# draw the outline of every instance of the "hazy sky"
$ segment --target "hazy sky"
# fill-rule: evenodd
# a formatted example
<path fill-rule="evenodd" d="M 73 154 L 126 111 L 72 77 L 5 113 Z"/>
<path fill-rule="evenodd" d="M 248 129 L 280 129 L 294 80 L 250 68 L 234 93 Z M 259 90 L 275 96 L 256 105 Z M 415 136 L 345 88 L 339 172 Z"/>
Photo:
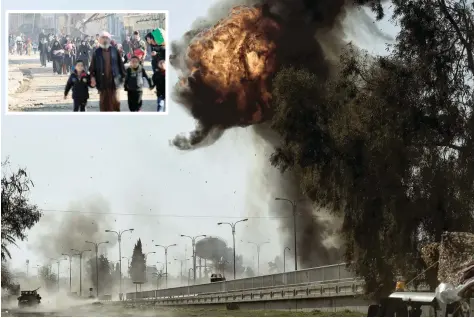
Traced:
<path fill-rule="evenodd" d="M 91 196 L 101 195 L 109 204 L 111 212 L 117 214 L 105 216 L 114 230 L 134 227 L 136 233 L 123 235 L 122 256 L 130 256 L 135 242 L 140 236 L 145 246 L 145 252 L 156 251 L 157 255 L 149 255 L 149 264 L 164 260 L 164 252 L 156 248 L 151 248 L 153 244 L 178 244 L 179 246 L 170 256 L 184 255 L 184 247 L 188 246 L 188 258 L 191 254 L 189 241 L 179 237 L 180 233 L 192 236 L 202 234 L 218 236 L 232 243 L 230 227 L 217 227 L 218 221 L 234 221 L 249 215 L 267 216 L 267 207 L 259 211 L 248 211 L 248 194 L 252 192 L 249 180 L 259 178 L 253 171 L 255 146 L 249 129 L 234 129 L 228 132 L 213 146 L 189 152 L 181 152 L 169 146 L 169 140 L 178 133 L 192 131 L 195 122 L 173 102 L 168 101 L 169 116 L 77 116 L 69 115 L 39 116 L 32 113 L 20 116 L 5 116 L 2 110 L 2 159 L 9 155 L 13 167 L 26 167 L 36 185 L 31 194 L 31 200 L 45 210 L 45 217 L 28 234 L 28 242 L 19 242 L 19 248 L 11 247 L 13 267 L 23 268 L 27 258 L 32 266 L 45 263 L 45 257 L 56 257 L 60 255 L 42 255 L 31 245 L 37 239 L 48 232 L 59 230 L 48 219 L 60 220 L 72 214 L 67 212 L 71 201 L 85 201 Z M 261 251 L 261 271 L 267 270 L 266 262 L 283 252 L 276 221 L 256 217 L 237 229 L 237 254 L 243 254 L 247 262 L 251 262 L 256 249 L 239 241 L 272 241 Z M 135 2 L 132 7 L 137 10 L 169 10 L 169 40 L 179 39 L 196 17 L 204 15 L 214 0 L 185 0 L 157 1 Z M 130 2 L 122 0 L 101 3 L 94 0 L 83 0 L 79 2 L 18 0 L 1 2 L 3 18 L 6 10 L 57 10 L 74 9 L 109 10 L 130 8 Z M 353 27 L 358 44 L 381 55 L 384 50 L 384 37 L 377 38 Z M 393 36 L 396 29 L 386 21 L 379 24 L 383 31 Z M 116 245 L 108 250 L 109 260 L 118 260 L 118 250 Z M 6 85 L 2 85 L 3 105 L 7 105 Z M 7 69 L 7 57 L 3 53 L 2 70 Z M 6 31 L 2 22 L 2 40 L 6 41 Z M 176 73 L 170 72 L 171 83 L 176 82 Z M 261 201 L 253 204 L 267 206 L 263 195 Z M 179 266 L 169 268 L 170 272 L 178 272 Z M 66 271 L 68 265 L 64 262 L 62 271 Z M 6 72 L 2 73 L 2 80 L 6 81 Z M 111 234 L 109 240 L 116 240 Z M 141 216 L 129 214 L 148 214 Z"/>

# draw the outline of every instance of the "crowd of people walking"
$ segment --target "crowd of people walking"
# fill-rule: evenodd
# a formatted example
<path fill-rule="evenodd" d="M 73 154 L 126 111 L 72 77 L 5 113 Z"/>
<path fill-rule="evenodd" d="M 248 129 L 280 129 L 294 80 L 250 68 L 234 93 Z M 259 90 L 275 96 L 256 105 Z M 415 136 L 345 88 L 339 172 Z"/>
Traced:
<path fill-rule="evenodd" d="M 162 30 L 157 29 L 152 32 L 148 33 L 143 41 L 138 31 L 134 32 L 132 36 L 126 36 L 122 43 L 117 43 L 107 31 L 93 36 L 85 35 L 81 37 L 72 38 L 68 35 L 45 34 L 44 29 L 40 33 L 38 39 L 38 48 L 41 66 L 46 67 L 48 61 L 53 63 L 53 74 L 62 75 L 69 75 L 64 93 L 65 99 L 71 89 L 73 91 L 74 111 L 85 111 L 88 97 L 88 88 L 96 87 L 100 96 L 100 111 L 120 111 L 120 102 L 117 90 L 123 85 L 128 95 L 128 102 L 130 111 L 140 111 L 142 106 L 142 98 L 145 78 L 150 89 L 156 88 L 157 102 L 157 111 L 165 111 L 166 45 Z M 153 74 L 150 78 L 144 68 L 144 63 L 148 56 L 151 60 L 151 65 Z M 129 64 L 127 69 L 124 64 Z"/>
<path fill-rule="evenodd" d="M 12 34 L 9 34 L 9 53 L 11 54 L 24 55 L 29 55 L 36 54 L 37 48 L 37 43 L 34 43 L 31 38 L 26 37 L 24 34 L 20 34 L 16 36 Z"/>

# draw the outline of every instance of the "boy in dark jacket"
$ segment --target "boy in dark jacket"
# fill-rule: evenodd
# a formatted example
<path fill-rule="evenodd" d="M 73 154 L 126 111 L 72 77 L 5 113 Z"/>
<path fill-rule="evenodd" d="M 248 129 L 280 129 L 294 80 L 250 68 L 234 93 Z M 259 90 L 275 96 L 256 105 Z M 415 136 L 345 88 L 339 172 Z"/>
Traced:
<path fill-rule="evenodd" d="M 166 79 L 165 60 L 160 60 L 158 63 L 158 69 L 154 72 L 153 77 L 153 82 L 156 87 L 157 101 L 157 111 L 160 112 L 164 112 L 165 110 L 165 103 L 166 83 Z"/>
<path fill-rule="evenodd" d="M 145 78 L 148 82 L 150 89 L 153 89 L 153 84 L 142 65 L 140 63 L 140 59 L 136 56 L 132 56 L 130 62 L 130 67 L 126 71 L 124 83 L 124 87 L 127 92 L 128 96 L 128 100 L 129 110 L 132 112 L 139 112 L 142 106 L 143 84 L 143 78 Z"/>
<path fill-rule="evenodd" d="M 74 71 L 70 75 L 66 85 L 64 95 L 65 100 L 72 87 L 72 96 L 74 104 L 74 112 L 79 112 L 77 111 L 85 112 L 85 110 L 89 96 L 88 88 L 91 86 L 90 77 L 85 71 L 84 68 L 84 64 L 82 60 L 77 60 L 76 62 Z"/>

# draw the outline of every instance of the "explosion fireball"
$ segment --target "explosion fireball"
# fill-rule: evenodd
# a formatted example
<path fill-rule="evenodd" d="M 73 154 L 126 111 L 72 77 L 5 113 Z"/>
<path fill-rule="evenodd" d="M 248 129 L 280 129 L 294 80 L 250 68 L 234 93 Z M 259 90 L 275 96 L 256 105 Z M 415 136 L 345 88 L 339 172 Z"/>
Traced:
<path fill-rule="evenodd" d="M 278 146 L 280 141 L 270 127 L 270 122 L 276 108 L 272 104 L 272 82 L 277 73 L 285 67 L 303 68 L 316 75 L 322 83 L 337 73 L 337 62 L 341 49 L 345 45 L 342 21 L 349 10 L 364 4 L 377 6 L 373 0 L 240 0 L 241 3 L 220 2 L 211 13 L 210 22 L 201 20 L 178 42 L 172 43 L 171 65 L 179 72 L 180 81 L 175 87 L 175 100 L 184 106 L 197 121 L 196 129 L 187 136 L 182 134 L 175 137 L 171 144 L 181 150 L 193 149 L 216 141 L 227 128 L 255 125 L 255 131 L 260 138 L 273 147 Z M 308 203 L 298 205 L 298 222 L 301 226 L 297 240 L 301 252 L 299 256 L 304 266 L 315 266 L 341 261 L 340 241 L 338 237 L 341 221 L 320 211 Z M 291 198 L 306 197 L 300 190 L 300 178 L 297 171 L 272 183 L 272 189 L 265 189 L 265 195 L 271 193 L 272 197 L 286 195 Z M 293 230 L 291 222 L 282 221 L 283 230 L 288 234 Z M 288 216 L 288 211 L 271 209 L 279 217 Z M 270 166 L 266 157 L 264 168 Z M 267 174 L 260 169 L 262 176 Z"/>
<path fill-rule="evenodd" d="M 199 129 L 201 138 L 192 138 L 188 141 L 182 138 L 177 138 L 174 143 L 178 148 L 187 149 L 199 142 L 214 128 L 223 129 L 235 126 L 245 126 L 262 122 L 270 118 L 271 112 L 270 99 L 270 81 L 277 68 L 276 57 L 276 42 L 280 29 L 279 24 L 272 18 L 267 6 L 251 7 L 239 6 L 233 8 L 227 17 L 221 20 L 214 26 L 198 33 L 191 41 L 184 56 L 173 55 L 171 63 L 175 66 L 182 65 L 183 75 L 179 84 L 182 98 L 190 98 L 194 103 L 184 103 L 199 122 Z M 185 60 L 177 61 L 178 57 Z"/>

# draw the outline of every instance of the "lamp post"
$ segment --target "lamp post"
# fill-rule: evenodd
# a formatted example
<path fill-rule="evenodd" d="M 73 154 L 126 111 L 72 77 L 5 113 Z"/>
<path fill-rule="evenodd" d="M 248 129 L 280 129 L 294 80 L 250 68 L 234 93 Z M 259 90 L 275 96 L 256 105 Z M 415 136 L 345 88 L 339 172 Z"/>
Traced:
<path fill-rule="evenodd" d="M 195 272 L 193 268 L 189 268 L 188 271 L 188 287 L 190 284 L 190 276 L 191 278 L 190 274 L 191 276 L 190 272 L 193 271 L 193 276 L 195 276 Z"/>
<path fill-rule="evenodd" d="M 128 231 L 133 232 L 134 229 L 126 229 L 128 230 L 117 231 L 109 230 L 105 230 L 105 232 L 109 233 L 113 233 L 117 234 L 118 239 L 119 253 L 119 263 L 120 279 L 119 277 L 120 285 L 120 295 L 119 297 L 121 301 L 122 299 L 122 294 L 123 296 L 122 287 L 122 270 L 121 263 L 122 265 L 121 246 L 121 240 L 122 234 Z"/>
<path fill-rule="evenodd" d="M 98 242 L 99 243 L 89 241 L 85 241 L 86 243 L 93 244 L 95 248 L 96 260 L 96 291 L 97 299 L 99 296 L 99 275 L 98 258 L 98 251 L 99 245 L 104 244 L 108 244 L 109 242 L 110 241 Z"/>
<path fill-rule="evenodd" d="M 292 206 L 293 219 L 294 231 L 294 264 L 295 272 L 297 269 L 297 232 L 296 219 L 297 207 L 296 202 L 289 199 L 283 198 L 278 198 L 278 197 L 274 199 L 277 201 L 285 201 L 289 202 Z"/>
<path fill-rule="evenodd" d="M 127 277 L 129 277 L 130 261 L 130 257 L 127 257 L 123 256 L 122 259 L 127 259 L 127 275 L 128 273 Z M 120 264 L 119 267 L 120 269 Z"/>
<path fill-rule="evenodd" d="M 285 247 L 284 249 L 283 260 L 284 270 L 284 274 L 286 271 L 286 250 L 290 251 L 290 248 L 289 247 Z"/>
<path fill-rule="evenodd" d="M 193 237 L 181 234 L 180 236 L 189 238 L 192 240 L 193 260 L 193 284 L 196 284 L 196 253 L 195 249 L 196 239 L 202 237 L 206 237 L 206 235 L 201 235 L 195 236 Z"/>
<path fill-rule="evenodd" d="M 181 285 L 183 282 L 183 262 L 186 262 L 190 259 L 180 259 L 174 258 L 175 261 L 179 261 L 180 263 L 180 271 Z"/>
<path fill-rule="evenodd" d="M 65 259 L 61 259 L 57 258 L 59 259 L 50 258 L 51 261 L 52 259 L 52 261 L 57 263 L 57 290 L 59 294 L 60 285 L 59 283 L 60 275 L 60 261 L 63 260 L 67 260 Z"/>
<path fill-rule="evenodd" d="M 146 266 L 147 256 L 150 254 L 156 254 L 156 252 L 152 251 L 154 252 L 151 252 L 145 253 L 145 264 Z"/>
<path fill-rule="evenodd" d="M 40 276 L 40 268 L 44 267 L 42 265 L 38 265 L 38 264 L 32 268 L 36 268 L 37 272 L 36 277 L 37 275 L 37 280 Z"/>
<path fill-rule="evenodd" d="M 76 249 L 70 249 L 72 250 L 70 251 L 77 252 L 76 256 L 79 256 L 80 260 L 80 296 L 82 296 L 82 256 L 84 252 L 89 252 L 92 250 L 84 250 L 80 251 Z"/>
<path fill-rule="evenodd" d="M 166 246 L 157 244 L 156 247 L 160 247 L 164 248 L 165 254 L 165 285 L 167 289 L 168 273 L 167 268 L 168 262 L 167 258 L 168 252 L 168 248 L 170 247 L 177 246 L 177 244 L 173 244 Z"/>
<path fill-rule="evenodd" d="M 257 276 L 260 274 L 259 271 L 260 253 L 261 247 L 262 246 L 265 244 L 271 243 L 268 241 L 260 243 L 250 242 L 251 241 L 247 242 L 250 244 L 254 244 L 256 246 L 257 250 Z"/>
<path fill-rule="evenodd" d="M 147 252 L 149 253 L 145 253 L 145 278 L 147 278 L 147 256 L 150 254 L 156 254 L 156 252 Z"/>
<path fill-rule="evenodd" d="M 248 219 L 247 218 L 234 222 L 235 223 L 227 222 L 220 222 L 216 224 L 219 225 L 226 224 L 231 226 L 233 239 L 233 269 L 234 281 L 236 278 L 236 255 L 235 236 L 235 227 L 237 223 L 248 221 Z"/>
<path fill-rule="evenodd" d="M 154 274 L 157 278 L 157 284 L 156 282 L 157 286 L 157 289 L 159 289 L 159 281 L 162 276 L 162 273 L 153 273 L 153 276 Z"/>
<path fill-rule="evenodd" d="M 69 275 L 70 273 L 69 277 L 70 293 L 72 292 L 72 256 L 73 258 L 74 254 L 67 254 L 63 253 L 62 255 L 68 257 L 69 259 Z"/>

